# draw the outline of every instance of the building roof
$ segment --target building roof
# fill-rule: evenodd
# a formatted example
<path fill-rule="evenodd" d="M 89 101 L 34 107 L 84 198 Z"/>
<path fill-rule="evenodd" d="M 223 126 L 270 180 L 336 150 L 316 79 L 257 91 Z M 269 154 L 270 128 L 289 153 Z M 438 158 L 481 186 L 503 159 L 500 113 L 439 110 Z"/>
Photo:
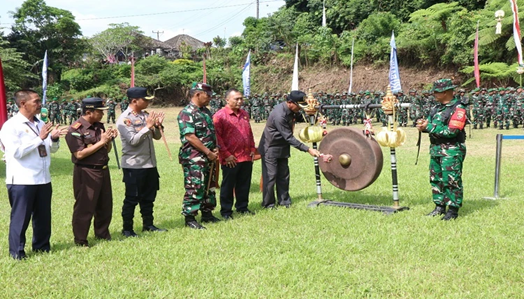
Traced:
<path fill-rule="evenodd" d="M 182 43 L 186 43 L 185 44 L 190 46 L 194 49 L 196 49 L 204 47 L 204 43 L 201 41 L 188 35 L 184 34 L 181 34 L 174 37 L 163 42 L 164 43 L 175 49 L 179 50 Z"/>

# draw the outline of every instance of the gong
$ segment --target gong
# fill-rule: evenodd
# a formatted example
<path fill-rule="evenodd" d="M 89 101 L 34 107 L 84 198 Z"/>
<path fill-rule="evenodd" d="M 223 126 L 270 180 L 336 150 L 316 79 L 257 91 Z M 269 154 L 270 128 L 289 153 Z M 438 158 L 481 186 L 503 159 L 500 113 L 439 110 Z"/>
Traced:
<path fill-rule="evenodd" d="M 328 162 L 321 158 L 319 160 L 319 165 L 322 172 L 328 181 L 336 187 L 348 191 L 355 191 L 363 189 L 369 186 L 377 179 L 381 172 L 383 164 L 383 157 L 381 148 L 375 139 L 368 137 L 360 130 L 348 127 L 342 127 L 330 131 L 322 140 L 319 147 L 319 151 L 325 155 L 331 155 L 332 159 Z"/>

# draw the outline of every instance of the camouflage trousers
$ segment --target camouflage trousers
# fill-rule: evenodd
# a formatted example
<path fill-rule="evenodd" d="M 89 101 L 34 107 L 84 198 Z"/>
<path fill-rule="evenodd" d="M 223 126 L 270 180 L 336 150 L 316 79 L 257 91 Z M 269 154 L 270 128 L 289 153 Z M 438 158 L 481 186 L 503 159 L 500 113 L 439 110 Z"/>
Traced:
<path fill-rule="evenodd" d="M 457 153 L 456 155 L 448 156 L 431 156 L 429 169 L 430 171 L 430 182 L 432 189 L 432 194 L 433 202 L 437 205 L 445 205 L 459 208 L 462 206 L 463 196 L 462 172 L 464 157 L 465 159 L 465 153 Z"/>
<path fill-rule="evenodd" d="M 182 166 L 184 175 L 184 182 L 185 194 L 183 200 L 183 206 L 182 213 L 185 217 L 190 215 L 197 216 L 199 209 L 203 212 L 211 212 L 216 206 L 216 200 L 215 187 L 212 187 L 207 190 L 209 179 L 210 164 L 205 160 L 202 159 L 198 161 L 191 160 L 182 162 Z"/>

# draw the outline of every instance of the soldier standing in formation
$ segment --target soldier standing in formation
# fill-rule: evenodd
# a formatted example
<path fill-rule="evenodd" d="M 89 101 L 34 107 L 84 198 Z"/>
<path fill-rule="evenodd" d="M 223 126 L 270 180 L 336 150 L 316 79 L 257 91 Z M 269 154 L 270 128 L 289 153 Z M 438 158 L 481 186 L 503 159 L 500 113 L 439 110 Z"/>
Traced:
<path fill-rule="evenodd" d="M 179 152 L 179 161 L 183 168 L 185 193 L 183 201 L 182 213 L 185 217 L 185 225 L 193 229 L 206 229 L 194 218 L 200 210 L 202 214 L 201 222 L 216 222 L 221 220 L 213 216 L 212 212 L 216 206 L 215 185 L 211 181 L 210 170 L 218 157 L 218 151 L 216 141 L 216 136 L 211 113 L 207 107 L 213 93 L 211 87 L 204 83 L 195 83 L 190 91 L 191 102 L 179 113 L 177 120 L 179 125 L 181 144 Z"/>
<path fill-rule="evenodd" d="M 111 99 L 110 98 L 107 104 L 108 108 L 107 123 L 109 124 L 111 121 L 112 119 L 113 125 L 115 122 L 115 110 L 116 106 L 115 102 Z"/>

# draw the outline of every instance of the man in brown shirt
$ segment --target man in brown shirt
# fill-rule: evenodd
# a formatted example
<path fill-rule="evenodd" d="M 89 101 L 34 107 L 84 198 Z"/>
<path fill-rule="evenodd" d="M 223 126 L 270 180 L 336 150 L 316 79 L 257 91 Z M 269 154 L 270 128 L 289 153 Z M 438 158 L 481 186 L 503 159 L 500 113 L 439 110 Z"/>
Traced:
<path fill-rule="evenodd" d="M 110 174 L 107 164 L 109 159 L 108 154 L 111 149 L 111 142 L 118 134 L 118 130 L 110 128 L 106 130 L 104 126 L 100 121 L 104 115 L 103 111 L 108 109 L 101 98 L 87 98 L 82 101 L 82 115 L 69 129 L 65 139 L 72 154 L 71 159 L 74 164 L 73 185 L 75 200 L 72 224 L 75 244 L 88 247 L 87 237 L 93 216 L 94 218 L 94 226 L 95 238 L 100 239 L 111 240 L 109 227 L 112 217 L 112 192 Z"/>

